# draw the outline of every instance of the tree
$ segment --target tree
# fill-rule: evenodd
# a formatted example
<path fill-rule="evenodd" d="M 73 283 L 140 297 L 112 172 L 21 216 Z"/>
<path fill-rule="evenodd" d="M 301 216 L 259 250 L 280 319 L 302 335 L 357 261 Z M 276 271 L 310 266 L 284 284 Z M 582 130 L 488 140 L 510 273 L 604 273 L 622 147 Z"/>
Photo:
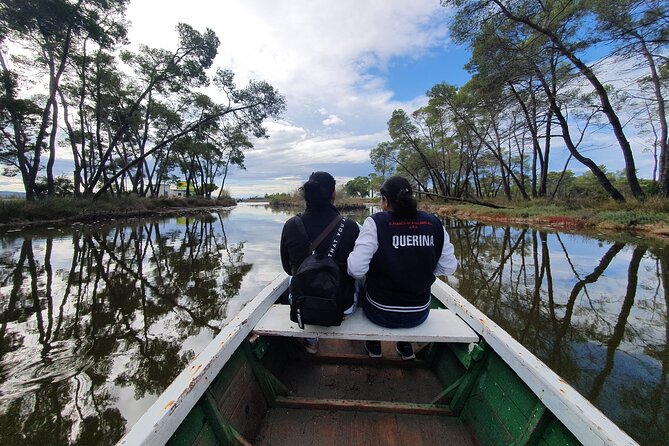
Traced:
<path fill-rule="evenodd" d="M 649 101 L 653 102 L 655 113 L 643 116 L 648 118 L 646 125 L 659 128 L 657 140 L 660 164 L 660 172 L 659 179 L 662 196 L 669 196 L 669 127 L 666 112 L 666 103 L 664 95 L 667 79 L 661 72 L 661 67 L 666 61 L 666 49 L 669 44 L 669 6 L 666 1 L 654 0 L 625 0 L 613 2 L 593 0 L 591 4 L 597 20 L 598 29 L 603 39 L 614 46 L 613 60 L 631 61 L 637 66 L 646 66 L 648 75 L 638 80 L 643 90 L 650 93 L 640 107 L 646 107 Z"/>
<path fill-rule="evenodd" d="M 345 185 L 345 190 L 348 195 L 354 197 L 368 197 L 370 190 L 370 178 L 362 176 L 359 176 L 349 181 Z"/>
<path fill-rule="evenodd" d="M 382 179 L 384 179 L 392 174 L 395 168 L 396 162 L 392 153 L 398 149 L 390 142 L 382 142 L 370 151 L 370 161 L 376 172 L 380 174 Z"/>
<path fill-rule="evenodd" d="M 200 32 L 185 24 L 178 24 L 179 44 L 174 51 L 140 46 L 139 52 L 119 51 L 125 37 L 123 17 L 127 0 L 82 0 L 74 4 L 67 0 L 27 1 L 8 0 L 0 9 L 0 41 L 23 45 L 31 52 L 30 63 L 37 61 L 37 71 L 46 73 L 45 94 L 25 100 L 23 77 L 41 78 L 19 57 L 0 52 L 2 79 L 0 94 L 0 160 L 8 175 L 21 174 L 28 199 L 33 199 L 38 172 L 45 170 L 48 194 L 55 194 L 54 165 L 59 124 L 63 124 L 74 161 L 74 194 L 99 198 L 102 194 L 129 191 L 143 195 L 156 194 L 162 181 L 169 177 L 175 157 L 170 156 L 180 138 L 188 137 L 198 146 L 191 159 L 198 184 L 213 184 L 232 165 L 243 167 L 243 149 L 250 148 L 249 136 L 267 137 L 262 121 L 281 114 L 285 108 L 285 99 L 270 85 L 262 81 L 252 81 L 242 89 L 235 86 L 233 72 L 218 69 L 212 77 L 208 74 L 218 50 L 219 40 L 212 30 Z M 212 83 L 220 91 L 223 102 L 217 103 L 206 96 L 192 91 Z M 204 193 L 209 194 L 213 188 L 207 186 Z M 46 162 L 42 159 L 44 153 L 49 153 Z"/>
<path fill-rule="evenodd" d="M 74 52 L 83 42 L 90 40 L 103 47 L 111 46 L 125 37 L 125 25 L 121 20 L 128 0 L 81 0 L 75 3 L 64 0 L 51 0 L 47 2 L 38 0 L 5 0 L 0 12 L 0 43 L 13 42 L 25 46 L 32 55 L 27 58 L 14 58 L 18 69 L 28 73 L 37 62 L 37 73 L 31 72 L 31 78 L 39 78 L 43 74 L 46 82 L 42 84 L 46 92 L 43 100 L 33 102 L 33 107 L 40 107 L 39 119 L 30 127 L 26 127 L 25 117 L 15 103 L 19 78 L 12 70 L 3 54 L 1 61 L 4 79 L 15 79 L 9 83 L 5 82 L 3 92 L 9 106 L 2 111 L 12 117 L 4 131 L 5 135 L 14 134 L 9 140 L 16 157 L 15 163 L 22 176 L 27 200 L 34 199 L 34 188 L 41 165 L 42 151 L 49 153 L 46 167 L 48 191 L 52 195 L 55 190 L 54 179 L 52 170 L 55 158 L 57 140 L 56 136 L 59 112 L 57 99 L 59 86 Z"/>
<path fill-rule="evenodd" d="M 608 90 L 591 67 L 584 63 L 577 53 L 592 45 L 593 41 L 588 24 L 588 0 L 544 2 L 537 0 L 510 1 L 506 0 L 442 0 L 442 5 L 454 5 L 458 10 L 453 22 L 454 35 L 461 41 L 474 41 L 480 32 L 482 26 L 488 26 L 491 21 L 505 20 L 517 25 L 521 34 L 533 34 L 550 42 L 555 51 L 562 56 L 588 81 L 599 100 L 601 111 L 606 117 L 621 150 L 625 164 L 626 175 L 632 195 L 637 198 L 643 198 L 644 194 L 637 177 L 635 163 L 630 143 L 625 134 L 622 122 L 614 108 Z M 518 48 L 518 55 L 524 55 L 522 48 Z"/>

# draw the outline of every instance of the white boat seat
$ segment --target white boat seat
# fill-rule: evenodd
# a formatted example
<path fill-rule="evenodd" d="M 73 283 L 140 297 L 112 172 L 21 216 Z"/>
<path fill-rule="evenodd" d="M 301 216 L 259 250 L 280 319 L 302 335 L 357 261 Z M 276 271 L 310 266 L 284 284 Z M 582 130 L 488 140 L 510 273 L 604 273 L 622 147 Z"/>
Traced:
<path fill-rule="evenodd" d="M 291 321 L 289 316 L 291 308 L 287 305 L 273 305 L 260 320 L 253 331 L 255 334 L 267 336 L 309 337 L 356 340 L 400 341 L 415 342 L 443 342 L 464 343 L 479 342 L 479 336 L 461 319 L 448 309 L 432 309 L 426 321 L 417 327 L 401 329 L 389 329 L 374 324 L 365 317 L 360 307 L 355 313 L 344 320 L 340 326 L 327 327 L 310 325 L 305 325 L 305 329 L 300 329 L 297 323 Z"/>

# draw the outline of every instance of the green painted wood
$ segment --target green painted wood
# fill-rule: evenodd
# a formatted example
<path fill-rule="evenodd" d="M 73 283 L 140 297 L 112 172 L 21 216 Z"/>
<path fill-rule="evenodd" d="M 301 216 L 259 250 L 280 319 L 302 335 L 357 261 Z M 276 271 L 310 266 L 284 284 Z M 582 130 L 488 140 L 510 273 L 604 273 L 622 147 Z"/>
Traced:
<path fill-rule="evenodd" d="M 582 444 L 574 436 L 571 432 L 570 433 L 561 422 L 554 417 L 548 424 L 548 425 L 544 430 L 541 437 L 537 442 L 537 446 L 574 446 Z"/>
<path fill-rule="evenodd" d="M 448 404 L 451 398 L 455 393 L 458 388 L 461 384 L 465 377 L 464 375 L 458 379 L 445 389 L 436 396 L 431 402 L 431 404 Z"/>
<path fill-rule="evenodd" d="M 209 388 L 216 400 L 220 403 L 220 399 L 223 395 L 243 365 L 246 359 L 243 353 L 239 349 L 235 351 L 221 371 L 213 381 Z"/>
<path fill-rule="evenodd" d="M 438 344 L 434 343 L 430 347 L 427 360 L 431 368 L 446 389 L 448 387 L 458 380 L 465 374 L 466 370 L 460 363 L 453 352 L 444 344 Z"/>
<path fill-rule="evenodd" d="M 218 446 L 219 444 L 214 433 L 214 431 L 208 423 L 205 423 L 203 427 L 198 436 L 192 444 L 192 446 Z"/>
<path fill-rule="evenodd" d="M 547 409 L 545 405 L 538 399 L 535 407 L 531 415 L 527 421 L 519 437 L 513 442 L 511 446 L 524 446 L 535 445 L 538 441 L 547 425 L 549 420 L 553 418 L 552 414 Z"/>
<path fill-rule="evenodd" d="M 463 409 L 460 418 L 475 433 L 478 444 L 490 446 L 507 446 L 514 440 L 514 436 L 510 432 L 506 431 L 505 426 L 500 417 L 501 415 L 490 405 L 489 401 L 485 399 L 477 391 L 473 391 L 467 404 Z"/>
<path fill-rule="evenodd" d="M 242 348 L 246 357 L 249 362 L 263 394 L 268 404 L 270 405 L 276 400 L 277 396 L 286 396 L 290 394 L 288 387 L 269 371 L 265 368 L 260 360 L 247 341 L 244 341 Z"/>
<path fill-rule="evenodd" d="M 511 433 L 514 438 L 518 438 L 521 434 L 529 416 L 524 413 L 517 406 L 513 398 L 517 392 L 515 388 L 519 383 L 509 382 L 502 384 L 496 381 L 488 370 L 485 382 L 474 392 L 480 392 L 482 398 L 486 400 L 490 407 L 498 417 L 505 430 Z"/>
<path fill-rule="evenodd" d="M 547 409 L 527 386 L 495 353 L 485 354 L 485 359 L 474 363 L 465 375 L 465 379 L 451 403 L 451 407 L 476 434 L 479 443 L 494 446 L 522 446 L 542 444 L 548 446 L 580 444 Z"/>
<path fill-rule="evenodd" d="M 482 340 L 481 345 L 477 344 L 458 344 L 452 343 L 448 344 L 449 349 L 451 350 L 462 365 L 467 369 L 471 368 L 472 363 L 481 359 L 482 359 L 485 349 L 484 343 Z"/>
<path fill-rule="evenodd" d="M 167 444 L 170 446 L 189 446 L 195 444 L 201 434 L 206 423 L 204 412 L 202 410 L 199 406 L 195 406 L 190 412 L 169 440 Z M 215 440 L 212 444 L 212 445 L 216 444 Z"/>
<path fill-rule="evenodd" d="M 211 392 L 207 390 L 201 399 L 199 403 L 205 416 L 207 423 L 211 428 L 215 437 L 219 444 L 227 446 L 248 445 L 249 443 L 222 417 L 218 409 L 217 403 Z"/>
<path fill-rule="evenodd" d="M 225 421 L 218 410 L 218 406 L 223 395 L 245 363 L 247 357 L 238 349 L 231 357 L 224 367 L 214 380 L 197 405 L 195 405 L 169 441 L 168 445 L 200 445 L 205 446 L 212 445 L 232 445 L 245 444 L 245 440 Z"/>
<path fill-rule="evenodd" d="M 265 338 L 259 337 L 252 341 L 251 345 L 251 349 L 257 359 L 262 360 L 265 355 L 269 349 L 270 345 L 268 341 Z"/>
<path fill-rule="evenodd" d="M 484 360 L 473 363 L 474 364 L 466 373 L 454 395 L 450 404 L 451 408 L 456 416 L 460 414 L 470 398 L 473 389 L 483 381 L 486 370 L 486 365 L 489 361 Z"/>
<path fill-rule="evenodd" d="M 513 371 L 498 355 L 492 355 L 488 367 L 489 378 L 495 381 L 503 390 L 505 395 L 525 417 L 530 417 L 536 405 L 537 397 L 529 388 Z"/>

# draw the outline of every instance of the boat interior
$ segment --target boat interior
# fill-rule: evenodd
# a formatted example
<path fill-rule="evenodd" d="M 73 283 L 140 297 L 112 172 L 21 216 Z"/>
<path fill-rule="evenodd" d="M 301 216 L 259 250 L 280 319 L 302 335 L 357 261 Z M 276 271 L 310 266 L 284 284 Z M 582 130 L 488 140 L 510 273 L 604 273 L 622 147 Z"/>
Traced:
<path fill-rule="evenodd" d="M 320 340 L 318 354 L 306 354 L 302 342 L 304 330 L 274 328 L 254 331 L 244 340 L 170 439 L 169 444 L 208 445 L 220 444 L 289 445 L 426 445 L 431 444 L 468 445 L 580 444 L 509 367 L 485 342 L 437 342 L 427 336 L 424 342 L 411 338 L 416 360 L 403 361 L 395 349 L 395 339 L 382 338 L 383 358 L 368 358 L 364 346 L 364 339 L 375 340 L 373 332 L 356 333 L 356 339 L 343 339 L 342 333 L 352 333 L 343 323 L 341 331 L 334 330 Z"/>

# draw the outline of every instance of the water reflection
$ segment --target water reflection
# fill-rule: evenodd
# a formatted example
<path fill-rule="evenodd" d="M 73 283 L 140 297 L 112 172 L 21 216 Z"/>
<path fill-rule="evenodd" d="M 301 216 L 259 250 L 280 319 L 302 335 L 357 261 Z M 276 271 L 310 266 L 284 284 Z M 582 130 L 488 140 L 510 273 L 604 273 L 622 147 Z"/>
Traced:
<path fill-rule="evenodd" d="M 87 226 L 26 230 L 0 236 L 0 444 L 114 444 L 188 363 L 244 304 L 282 271 L 278 251 L 282 223 L 301 209 L 277 209 L 261 204 L 238 206 L 234 211 L 203 214 L 196 217 L 125 221 Z M 567 234 L 448 221 L 449 232 L 461 266 L 449 282 L 474 304 L 539 357 L 643 445 L 665 444 L 669 434 L 669 396 L 667 373 L 669 369 L 669 322 L 665 284 L 669 278 L 669 265 L 665 247 L 638 240 L 607 240 Z M 346 215 L 361 223 L 373 209 Z"/>
<path fill-rule="evenodd" d="M 3 238 L 0 265 L 1 307 L 0 340 L 0 444 L 113 444 L 124 433 L 129 416 L 122 414 L 120 400 L 127 398 L 122 389 L 131 389 L 133 399 L 140 403 L 145 397 L 159 395 L 197 353 L 186 341 L 201 336 L 209 340 L 219 331 L 230 302 L 239 293 L 242 282 L 253 266 L 245 260 L 244 242 L 231 242 L 227 237 L 224 223 L 229 213 L 218 214 L 164 221 L 138 221 L 39 233 L 25 233 L 24 237 Z"/>
<path fill-rule="evenodd" d="M 460 263 L 455 287 L 469 300 L 540 358 L 642 444 L 664 444 L 669 435 L 668 348 L 669 329 L 666 284 L 668 259 L 663 247 L 636 242 L 595 240 L 581 236 L 522 229 L 465 224 L 452 221 L 449 229 Z"/>

